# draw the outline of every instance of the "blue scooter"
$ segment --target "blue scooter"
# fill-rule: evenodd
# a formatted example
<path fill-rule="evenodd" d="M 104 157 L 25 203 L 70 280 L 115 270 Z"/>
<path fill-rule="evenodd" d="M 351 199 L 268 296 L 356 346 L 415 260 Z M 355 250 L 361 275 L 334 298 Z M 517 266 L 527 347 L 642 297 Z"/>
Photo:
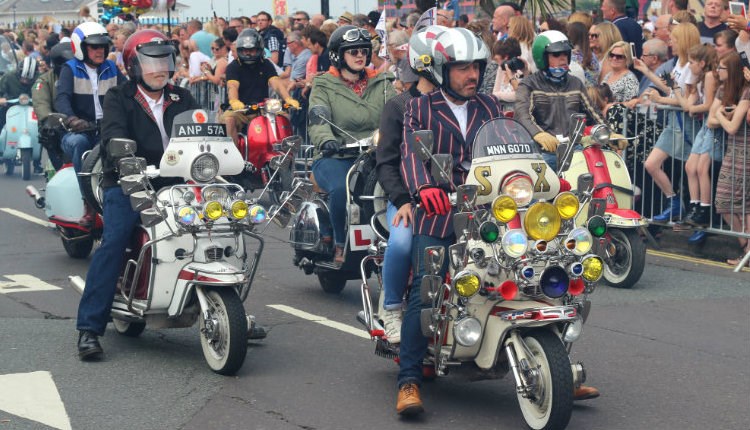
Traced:
<path fill-rule="evenodd" d="M 29 180 L 32 173 L 33 165 L 39 165 L 41 158 L 41 145 L 38 138 L 37 118 L 31 103 L 31 99 L 28 95 L 24 94 L 17 99 L 9 100 L 8 103 L 17 103 L 9 108 L 6 114 L 6 123 L 0 134 L 0 154 L 2 158 L 2 162 L 6 167 L 6 175 L 13 175 L 16 166 L 20 164 L 22 171 L 22 180 Z"/>

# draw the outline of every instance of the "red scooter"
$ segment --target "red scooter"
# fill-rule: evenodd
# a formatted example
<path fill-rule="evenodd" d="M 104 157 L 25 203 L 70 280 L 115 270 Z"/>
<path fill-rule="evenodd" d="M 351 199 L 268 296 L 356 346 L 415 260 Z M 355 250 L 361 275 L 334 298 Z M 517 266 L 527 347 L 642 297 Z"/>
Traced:
<path fill-rule="evenodd" d="M 270 98 L 261 103 L 246 106 L 245 113 L 249 115 L 257 115 L 248 125 L 245 134 L 240 133 L 237 146 L 245 161 L 245 168 L 243 172 L 228 179 L 240 185 L 246 190 L 251 191 L 262 188 L 269 193 L 269 198 L 274 205 L 279 203 L 281 193 L 286 190 L 290 190 L 293 176 L 294 155 L 293 150 L 296 145 L 281 145 L 285 141 L 301 142 L 301 137 L 293 136 L 291 122 L 283 113 L 288 112 L 292 108 L 278 99 Z"/>

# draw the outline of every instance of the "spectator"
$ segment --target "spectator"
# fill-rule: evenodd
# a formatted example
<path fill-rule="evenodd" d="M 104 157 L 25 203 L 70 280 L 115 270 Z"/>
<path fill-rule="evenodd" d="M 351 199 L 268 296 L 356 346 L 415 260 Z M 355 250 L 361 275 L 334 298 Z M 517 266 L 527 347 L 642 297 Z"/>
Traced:
<path fill-rule="evenodd" d="M 658 68 L 668 60 L 668 48 L 665 42 L 660 39 L 655 38 L 644 43 L 643 48 L 643 53 L 640 60 L 634 58 L 634 64 L 636 69 L 640 70 L 640 67 L 645 67 L 657 76 L 660 74 L 656 72 Z M 644 74 L 639 83 L 639 95 L 643 94 L 649 87 L 652 83 L 646 74 Z M 631 108 L 635 106 L 630 105 Z"/>
<path fill-rule="evenodd" d="M 338 26 L 347 25 L 352 25 L 354 16 L 350 13 L 350 12 L 346 11 L 339 17 L 337 22 Z"/>
<path fill-rule="evenodd" d="M 559 31 L 564 33 L 566 29 L 564 24 L 559 21 L 552 16 L 547 14 L 540 22 L 539 28 L 541 32 L 550 30 L 554 30 Z"/>
<path fill-rule="evenodd" d="M 203 63 L 202 70 L 204 80 L 208 80 L 213 84 L 219 86 L 223 86 L 225 77 L 226 68 L 228 64 L 228 58 L 229 50 L 223 38 L 216 38 L 211 47 L 213 57 L 209 63 Z"/>
<path fill-rule="evenodd" d="M 449 10 L 438 10 L 436 16 L 437 14 L 436 21 L 437 25 L 445 27 L 450 28 L 454 26 L 453 13 Z"/>
<path fill-rule="evenodd" d="M 475 20 L 469 23 L 466 29 L 470 31 L 481 38 L 486 46 L 488 52 L 491 52 L 491 48 L 497 42 L 490 29 L 490 24 L 488 20 L 481 19 L 483 20 Z M 498 64 L 493 57 L 489 58 L 484 72 L 484 76 L 478 92 L 487 95 L 491 95 L 498 72 Z"/>
<path fill-rule="evenodd" d="M 516 91 L 519 85 L 519 81 L 523 76 L 528 75 L 528 67 L 522 70 L 514 71 L 507 66 L 503 67 L 504 62 L 514 58 L 520 58 L 521 54 L 521 50 L 519 42 L 511 37 L 500 41 L 496 41 L 493 48 L 493 57 L 499 66 L 497 71 L 492 93 L 494 96 L 503 102 L 512 103 L 516 102 Z"/>
<path fill-rule="evenodd" d="M 81 19 L 82 22 L 98 22 L 95 18 L 91 16 L 91 14 L 90 10 L 88 6 L 82 6 L 79 10 L 79 14 L 78 14 Z"/>
<path fill-rule="evenodd" d="M 188 38 L 196 42 L 196 48 L 208 58 L 211 54 L 210 46 L 216 36 L 213 35 L 203 30 L 203 25 L 199 20 L 195 19 L 188 22 L 187 29 Z"/>
<path fill-rule="evenodd" d="M 381 44 L 379 39 L 373 39 L 372 42 L 372 50 L 371 54 L 370 65 L 367 67 L 378 72 L 384 72 L 388 70 L 391 64 L 379 55 Z"/>
<path fill-rule="evenodd" d="M 115 23 L 110 22 L 112 23 L 107 24 L 106 27 L 105 27 L 111 39 L 114 40 L 117 32 L 121 28 Z"/>
<path fill-rule="evenodd" d="M 309 92 L 312 85 L 313 78 L 328 71 L 330 67 L 330 60 L 327 48 L 327 37 L 322 31 L 314 28 L 308 27 L 302 34 L 302 39 L 306 46 L 312 53 L 311 57 L 306 66 L 306 79 L 305 88 L 302 93 L 305 98 Z"/>
<path fill-rule="evenodd" d="M 417 76 L 412 70 L 409 64 L 408 57 L 408 46 L 409 36 L 404 30 L 393 30 L 388 37 L 388 50 L 391 63 L 395 65 L 396 75 L 396 80 L 393 87 L 399 92 L 407 90 L 418 80 Z"/>
<path fill-rule="evenodd" d="M 750 233 L 750 194 L 746 180 L 750 175 L 750 156 L 748 156 L 750 137 L 750 129 L 746 122 L 746 115 L 750 107 L 750 89 L 747 83 L 750 78 L 750 71 L 746 68 L 742 69 L 740 56 L 732 51 L 721 57 L 718 69 L 722 87 L 717 98 L 721 100 L 721 104 L 715 104 L 711 111 L 710 125 L 720 125 L 729 136 L 716 188 L 715 205 L 717 211 L 729 225 L 731 231 Z M 726 260 L 728 264 L 735 266 L 739 264 L 744 255 L 750 252 L 750 242 L 742 237 L 738 238 L 744 254 L 735 259 Z"/>
<path fill-rule="evenodd" d="M 295 25 L 301 25 L 303 28 L 310 24 L 310 17 L 308 13 L 304 11 L 296 11 L 293 17 L 293 21 Z"/>
<path fill-rule="evenodd" d="M 334 31 L 338 28 L 337 24 L 333 22 L 325 22 L 320 28 L 320 29 L 325 35 L 327 39 L 330 39 L 330 37 Z"/>
<path fill-rule="evenodd" d="M 581 22 L 569 22 L 567 34 L 573 48 L 571 55 L 571 63 L 576 63 L 580 65 L 584 72 L 586 86 L 595 86 L 599 81 L 599 75 L 601 68 L 598 60 L 591 50 L 587 30 L 585 24 Z"/>
<path fill-rule="evenodd" d="M 706 0 L 704 5 L 703 20 L 697 25 L 701 36 L 701 43 L 713 43 L 713 39 L 714 35 L 728 28 L 726 24 L 721 21 L 721 16 L 724 10 L 728 8 L 728 0 Z"/>
<path fill-rule="evenodd" d="M 672 15 L 673 23 L 686 23 L 690 23 L 696 26 L 699 25 L 694 15 L 687 11 L 680 11 Z"/>
<path fill-rule="evenodd" d="M 257 29 L 263 38 L 264 45 L 271 53 L 270 61 L 279 66 L 283 65 L 284 52 L 286 48 L 285 43 L 286 38 L 281 30 L 273 25 L 272 24 L 272 18 L 270 14 L 264 11 L 257 13 L 256 24 L 257 22 Z"/>
<path fill-rule="evenodd" d="M 515 15 L 515 13 L 512 7 L 508 5 L 501 5 L 496 8 L 493 14 L 492 23 L 492 30 L 496 37 L 498 41 L 508 36 L 507 34 L 510 18 Z"/>
<path fill-rule="evenodd" d="M 508 37 L 515 38 L 519 42 L 521 49 L 521 59 L 525 62 L 530 73 L 535 73 L 537 69 L 533 58 L 531 49 L 535 35 L 533 26 L 529 20 L 522 16 L 512 16 L 509 21 L 508 32 Z"/>
<path fill-rule="evenodd" d="M 242 19 L 238 18 L 231 18 L 228 25 L 227 29 L 233 29 L 238 35 L 243 29 L 244 31 L 245 25 Z"/>
<path fill-rule="evenodd" d="M 457 27 L 466 28 L 470 21 L 469 18 L 470 17 L 466 14 L 461 14 L 456 22 Z"/>
<path fill-rule="evenodd" d="M 609 72 L 609 66 L 606 55 L 612 45 L 615 43 L 623 40 L 618 28 L 613 24 L 609 22 L 603 22 L 591 27 L 589 31 L 589 40 L 590 46 L 600 64 L 600 78 Z"/>
<path fill-rule="evenodd" d="M 628 69 L 632 64 L 632 59 L 629 44 L 624 41 L 620 41 L 613 44 L 607 53 L 607 60 L 610 66 L 609 71 L 602 78 L 601 82 L 607 84 L 613 93 L 613 102 L 626 102 L 638 96 L 639 83 L 637 77 Z"/>
<path fill-rule="evenodd" d="M 320 28 L 323 24 L 325 20 L 325 15 L 320 14 L 316 14 L 311 17 L 310 21 L 310 25 L 316 28 Z"/>
<path fill-rule="evenodd" d="M 579 22 L 585 25 L 586 31 L 593 25 L 593 20 L 591 15 L 584 12 L 578 11 L 572 13 L 569 17 L 567 23 L 568 27 L 575 22 Z"/>
<path fill-rule="evenodd" d="M 300 32 L 294 31 L 287 36 L 287 51 L 291 53 L 292 61 L 290 68 L 289 84 L 287 89 L 293 99 L 300 101 L 299 109 L 292 111 L 291 116 L 291 122 L 294 129 L 294 134 L 301 136 L 307 136 L 307 126 L 306 128 L 307 117 L 306 112 L 308 108 L 307 99 L 303 96 L 306 80 L 306 66 L 313 53 L 302 43 Z"/>
<path fill-rule="evenodd" d="M 413 12 L 408 15 L 407 16 L 405 22 L 405 31 L 411 36 L 420 17 L 420 14 L 416 12 Z"/>
<path fill-rule="evenodd" d="M 238 36 L 238 32 L 233 27 L 227 27 L 222 33 L 222 37 L 227 48 L 228 49 L 227 58 L 228 63 L 231 63 L 237 56 L 235 42 Z"/>
<path fill-rule="evenodd" d="M 202 64 L 210 62 L 210 58 L 201 52 L 198 48 L 196 41 L 191 39 L 192 40 L 187 41 L 189 51 L 188 64 L 189 77 L 192 83 L 198 80 L 202 77 Z"/>
<path fill-rule="evenodd" d="M 736 52 L 735 44 L 738 34 L 734 30 L 726 29 L 713 35 L 713 43 L 716 49 L 717 56 L 721 57 L 727 53 L 732 51 Z"/>
<path fill-rule="evenodd" d="M 459 0 L 445 0 L 442 9 L 450 14 L 450 16 L 452 19 L 451 25 L 446 27 L 450 27 L 459 26 L 458 24 L 460 16 L 460 9 Z M 468 15 L 467 19 L 466 23 L 468 23 Z"/>
<path fill-rule="evenodd" d="M 670 12 L 670 14 L 674 15 L 676 13 L 680 11 L 687 11 L 688 5 L 688 0 L 669 0 L 668 3 L 668 8 Z"/>
<path fill-rule="evenodd" d="M 641 26 L 632 18 L 628 17 L 625 13 L 625 0 L 604 0 L 601 7 L 603 17 L 613 23 L 618 29 L 622 38 L 625 42 L 634 44 L 635 48 L 635 56 L 639 58 L 642 53 L 643 34 Z"/>

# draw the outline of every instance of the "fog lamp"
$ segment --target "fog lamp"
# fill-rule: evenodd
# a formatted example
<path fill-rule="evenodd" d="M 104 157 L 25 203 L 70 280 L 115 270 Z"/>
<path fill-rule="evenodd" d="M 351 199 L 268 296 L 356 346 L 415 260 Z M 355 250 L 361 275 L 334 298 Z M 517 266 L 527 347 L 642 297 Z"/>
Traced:
<path fill-rule="evenodd" d="M 246 202 L 240 200 L 236 200 L 231 205 L 231 209 L 232 217 L 237 220 L 243 219 L 248 213 L 248 206 Z"/>
<path fill-rule="evenodd" d="M 556 207 L 549 203 L 545 202 L 538 202 L 531 206 L 527 212 L 524 221 L 524 227 L 529 237 L 535 240 L 542 240 L 549 241 L 555 238 L 559 232 L 561 225 L 561 218 Z"/>
<path fill-rule="evenodd" d="M 478 292 L 481 283 L 479 277 L 476 273 L 469 271 L 464 271 L 457 273 L 453 280 L 453 287 L 460 296 L 467 298 L 472 296 Z"/>
<path fill-rule="evenodd" d="M 500 195 L 493 200 L 492 209 L 493 216 L 501 223 L 507 223 L 514 219 L 517 213 L 517 206 L 515 201 L 509 195 Z"/>
<path fill-rule="evenodd" d="M 583 267 L 583 271 L 582 276 L 586 281 L 592 282 L 596 282 L 602 277 L 604 265 L 603 261 L 600 256 L 593 255 L 589 255 L 583 259 L 582 263 Z"/>
<path fill-rule="evenodd" d="M 519 229 L 512 229 L 505 233 L 501 241 L 501 245 L 504 253 L 512 258 L 518 258 L 522 256 L 527 252 L 528 246 L 528 240 L 524 232 Z"/>
<path fill-rule="evenodd" d="M 457 343 L 463 346 L 468 347 L 474 346 L 481 338 L 482 332 L 481 324 L 478 319 L 471 317 L 467 317 L 457 321 L 454 325 L 453 332 Z"/>
<path fill-rule="evenodd" d="M 563 296 L 567 292 L 569 284 L 569 278 L 566 272 L 562 267 L 556 266 L 551 266 L 543 271 L 540 277 L 540 286 L 544 294 L 551 298 L 558 298 Z"/>
<path fill-rule="evenodd" d="M 219 218 L 223 215 L 223 208 L 220 202 L 215 201 L 207 202 L 204 208 L 204 215 L 210 220 L 215 220 Z"/>
<path fill-rule="evenodd" d="M 579 209 L 579 200 L 573 193 L 569 192 L 563 192 L 556 197 L 554 201 L 554 206 L 556 207 L 559 214 L 562 219 L 567 220 L 573 218 L 577 213 Z"/>

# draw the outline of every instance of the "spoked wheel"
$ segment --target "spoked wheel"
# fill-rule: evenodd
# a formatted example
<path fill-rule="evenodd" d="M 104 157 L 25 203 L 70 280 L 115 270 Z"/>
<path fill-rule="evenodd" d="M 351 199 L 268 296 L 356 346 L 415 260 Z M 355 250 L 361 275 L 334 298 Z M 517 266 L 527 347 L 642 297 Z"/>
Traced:
<path fill-rule="evenodd" d="M 32 168 L 32 148 L 25 148 L 20 150 L 21 152 L 21 156 L 22 178 L 24 180 L 30 180 L 31 176 Z"/>
<path fill-rule="evenodd" d="M 614 228 L 607 231 L 610 238 L 610 244 L 606 251 L 605 268 L 603 276 L 606 282 L 612 286 L 618 288 L 630 288 L 637 283 L 641 277 L 645 267 L 646 245 L 635 229 L 616 229 Z"/>
<path fill-rule="evenodd" d="M 332 294 L 339 294 L 343 289 L 345 287 L 348 280 L 348 276 L 344 272 L 329 270 L 319 270 L 317 273 L 318 279 L 322 289 L 327 293 Z"/>
<path fill-rule="evenodd" d="M 524 398 L 521 394 L 517 395 L 520 408 L 527 425 L 534 430 L 550 430 L 565 429 L 571 417 L 573 404 L 573 378 L 569 358 L 562 341 L 551 332 L 542 330 L 529 333 L 523 338 L 538 367 L 538 373 L 536 377 L 536 386 L 529 398 Z"/>
<path fill-rule="evenodd" d="M 80 259 L 84 259 L 88 257 L 94 245 L 94 240 L 89 233 L 85 233 L 79 230 L 66 228 L 63 228 L 61 232 L 61 240 L 66 252 L 71 258 Z M 84 235 L 89 235 L 85 238 L 79 238 Z"/>
<path fill-rule="evenodd" d="M 102 164 L 100 154 L 100 146 L 96 145 L 88 154 L 84 160 L 81 168 L 83 173 L 92 174 L 88 176 L 81 177 L 81 187 L 84 198 L 87 204 L 99 214 L 103 213 L 102 207 L 103 199 L 103 190 L 100 184 L 102 177 Z"/>
<path fill-rule="evenodd" d="M 204 316 L 204 312 L 201 312 L 199 322 L 201 344 L 206 361 L 211 369 L 218 374 L 227 375 L 234 375 L 242 366 L 246 357 L 247 347 L 247 321 L 244 309 L 239 297 L 233 288 L 224 287 L 217 289 L 208 289 L 204 291 L 208 302 L 208 320 Z"/>
<path fill-rule="evenodd" d="M 130 322 L 113 318 L 112 322 L 115 329 L 119 334 L 128 337 L 137 337 L 141 335 L 145 329 L 146 325 L 144 322 Z"/>

